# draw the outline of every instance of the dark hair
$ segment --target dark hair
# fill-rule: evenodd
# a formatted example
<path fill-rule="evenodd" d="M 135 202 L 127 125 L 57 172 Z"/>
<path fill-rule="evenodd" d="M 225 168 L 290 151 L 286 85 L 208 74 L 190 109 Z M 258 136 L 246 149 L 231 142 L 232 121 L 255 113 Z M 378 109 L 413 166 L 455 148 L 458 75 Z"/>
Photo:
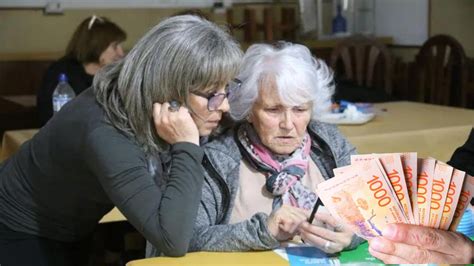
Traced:
<path fill-rule="evenodd" d="M 82 21 L 75 31 L 67 46 L 65 56 L 71 58 L 73 58 L 82 63 L 98 63 L 100 56 L 112 42 L 123 42 L 126 38 L 126 33 L 117 25 L 104 17 L 93 16 Z"/>

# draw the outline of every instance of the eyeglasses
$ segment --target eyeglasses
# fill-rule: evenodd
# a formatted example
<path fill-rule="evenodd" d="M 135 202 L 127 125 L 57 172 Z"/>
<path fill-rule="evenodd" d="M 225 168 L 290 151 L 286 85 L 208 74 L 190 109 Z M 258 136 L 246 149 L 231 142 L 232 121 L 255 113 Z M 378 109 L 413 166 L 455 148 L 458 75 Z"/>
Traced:
<path fill-rule="evenodd" d="M 220 107 L 223 102 L 225 98 L 232 96 L 233 92 L 240 89 L 242 83 L 239 79 L 235 78 L 228 83 L 225 88 L 226 93 L 220 93 L 206 94 L 199 92 L 191 92 L 196 95 L 207 99 L 208 101 L 207 107 L 209 111 L 216 111 Z"/>

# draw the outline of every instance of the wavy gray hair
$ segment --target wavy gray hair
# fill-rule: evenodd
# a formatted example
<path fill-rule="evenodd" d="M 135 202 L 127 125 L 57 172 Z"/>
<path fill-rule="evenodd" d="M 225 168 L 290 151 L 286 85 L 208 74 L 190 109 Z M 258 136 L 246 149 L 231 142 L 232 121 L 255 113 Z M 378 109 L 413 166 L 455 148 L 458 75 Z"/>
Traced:
<path fill-rule="evenodd" d="M 312 119 L 316 119 L 323 113 L 328 111 L 331 105 L 331 98 L 334 91 L 333 74 L 329 67 L 321 60 L 313 57 L 308 48 L 302 45 L 285 42 L 279 42 L 278 45 L 261 44 L 257 44 L 250 46 L 244 55 L 240 72 L 237 77 L 242 81 L 241 89 L 235 93 L 229 101 L 230 107 L 230 114 L 234 120 L 243 120 L 248 116 L 254 104 L 258 97 L 259 90 L 270 82 L 274 82 L 278 91 L 280 97 L 285 104 L 292 106 L 300 105 L 308 102 L 312 102 Z"/>
<path fill-rule="evenodd" d="M 186 104 L 189 92 L 223 86 L 236 76 L 239 68 L 242 56 L 242 52 L 237 42 L 224 30 L 210 21 L 191 15 L 185 15 L 167 18 L 153 28 L 141 38 L 123 60 L 105 67 L 96 75 L 93 85 L 96 93 L 97 100 L 104 110 L 108 120 L 113 126 L 133 139 L 147 152 L 162 151 L 167 145 L 156 133 L 152 117 L 153 103 L 157 102 L 161 103 L 176 100 Z"/>

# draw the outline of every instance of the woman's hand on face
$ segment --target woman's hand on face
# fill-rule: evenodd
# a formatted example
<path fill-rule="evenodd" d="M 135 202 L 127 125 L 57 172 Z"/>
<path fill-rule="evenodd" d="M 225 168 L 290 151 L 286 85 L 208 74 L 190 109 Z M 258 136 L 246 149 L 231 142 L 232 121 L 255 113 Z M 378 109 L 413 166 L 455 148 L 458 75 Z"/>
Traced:
<path fill-rule="evenodd" d="M 199 131 L 187 108 L 185 107 L 181 107 L 177 110 L 170 110 L 168 102 L 162 104 L 154 103 L 153 108 L 153 121 L 158 135 L 169 144 L 174 144 L 178 142 L 190 142 L 199 145 Z"/>
<path fill-rule="evenodd" d="M 290 239 L 294 237 L 298 232 L 297 230 L 300 225 L 307 220 L 308 216 L 309 216 L 307 212 L 299 208 L 294 207 L 287 205 L 282 205 L 278 210 L 272 213 L 269 217 L 267 221 L 267 225 L 268 229 L 274 238 L 275 237 L 278 241 L 285 241 Z"/>
<path fill-rule="evenodd" d="M 372 238 L 369 242 L 369 250 L 370 254 L 388 264 L 436 263 L 443 264 L 467 264 L 471 263 L 474 258 L 474 242 L 469 239 L 465 236 L 457 232 L 448 231 L 415 225 L 403 224 L 391 224 L 384 228 L 383 232 L 383 237 Z"/>
<path fill-rule="evenodd" d="M 327 228 L 316 225 L 310 224 L 308 222 L 301 224 L 299 229 L 301 238 L 307 243 L 319 248 L 325 252 L 330 254 L 340 252 L 346 247 L 350 245 L 353 235 L 352 231 L 350 231 L 347 227 L 340 223 L 333 217 L 328 213 L 317 213 L 314 219 L 327 224 L 335 230 L 331 230 Z"/>

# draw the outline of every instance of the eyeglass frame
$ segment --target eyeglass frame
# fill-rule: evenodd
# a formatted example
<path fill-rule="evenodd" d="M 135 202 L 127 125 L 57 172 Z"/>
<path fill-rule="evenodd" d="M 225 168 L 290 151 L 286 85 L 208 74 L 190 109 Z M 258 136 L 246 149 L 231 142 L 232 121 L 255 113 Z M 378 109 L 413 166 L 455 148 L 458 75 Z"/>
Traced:
<path fill-rule="evenodd" d="M 242 85 L 242 81 L 236 78 L 234 78 L 227 84 L 225 88 L 226 92 L 224 93 L 216 93 L 208 94 L 196 91 L 197 92 L 190 92 L 193 94 L 200 97 L 207 99 L 207 107 L 208 111 L 217 111 L 222 104 L 224 100 L 230 96 L 233 91 L 240 89 L 241 85 Z M 217 97 L 222 97 L 222 99 L 215 104 L 217 105 L 212 108 L 211 104 L 212 100 L 213 99 Z M 230 85 L 231 83 L 235 83 L 235 85 L 231 89 Z"/>

